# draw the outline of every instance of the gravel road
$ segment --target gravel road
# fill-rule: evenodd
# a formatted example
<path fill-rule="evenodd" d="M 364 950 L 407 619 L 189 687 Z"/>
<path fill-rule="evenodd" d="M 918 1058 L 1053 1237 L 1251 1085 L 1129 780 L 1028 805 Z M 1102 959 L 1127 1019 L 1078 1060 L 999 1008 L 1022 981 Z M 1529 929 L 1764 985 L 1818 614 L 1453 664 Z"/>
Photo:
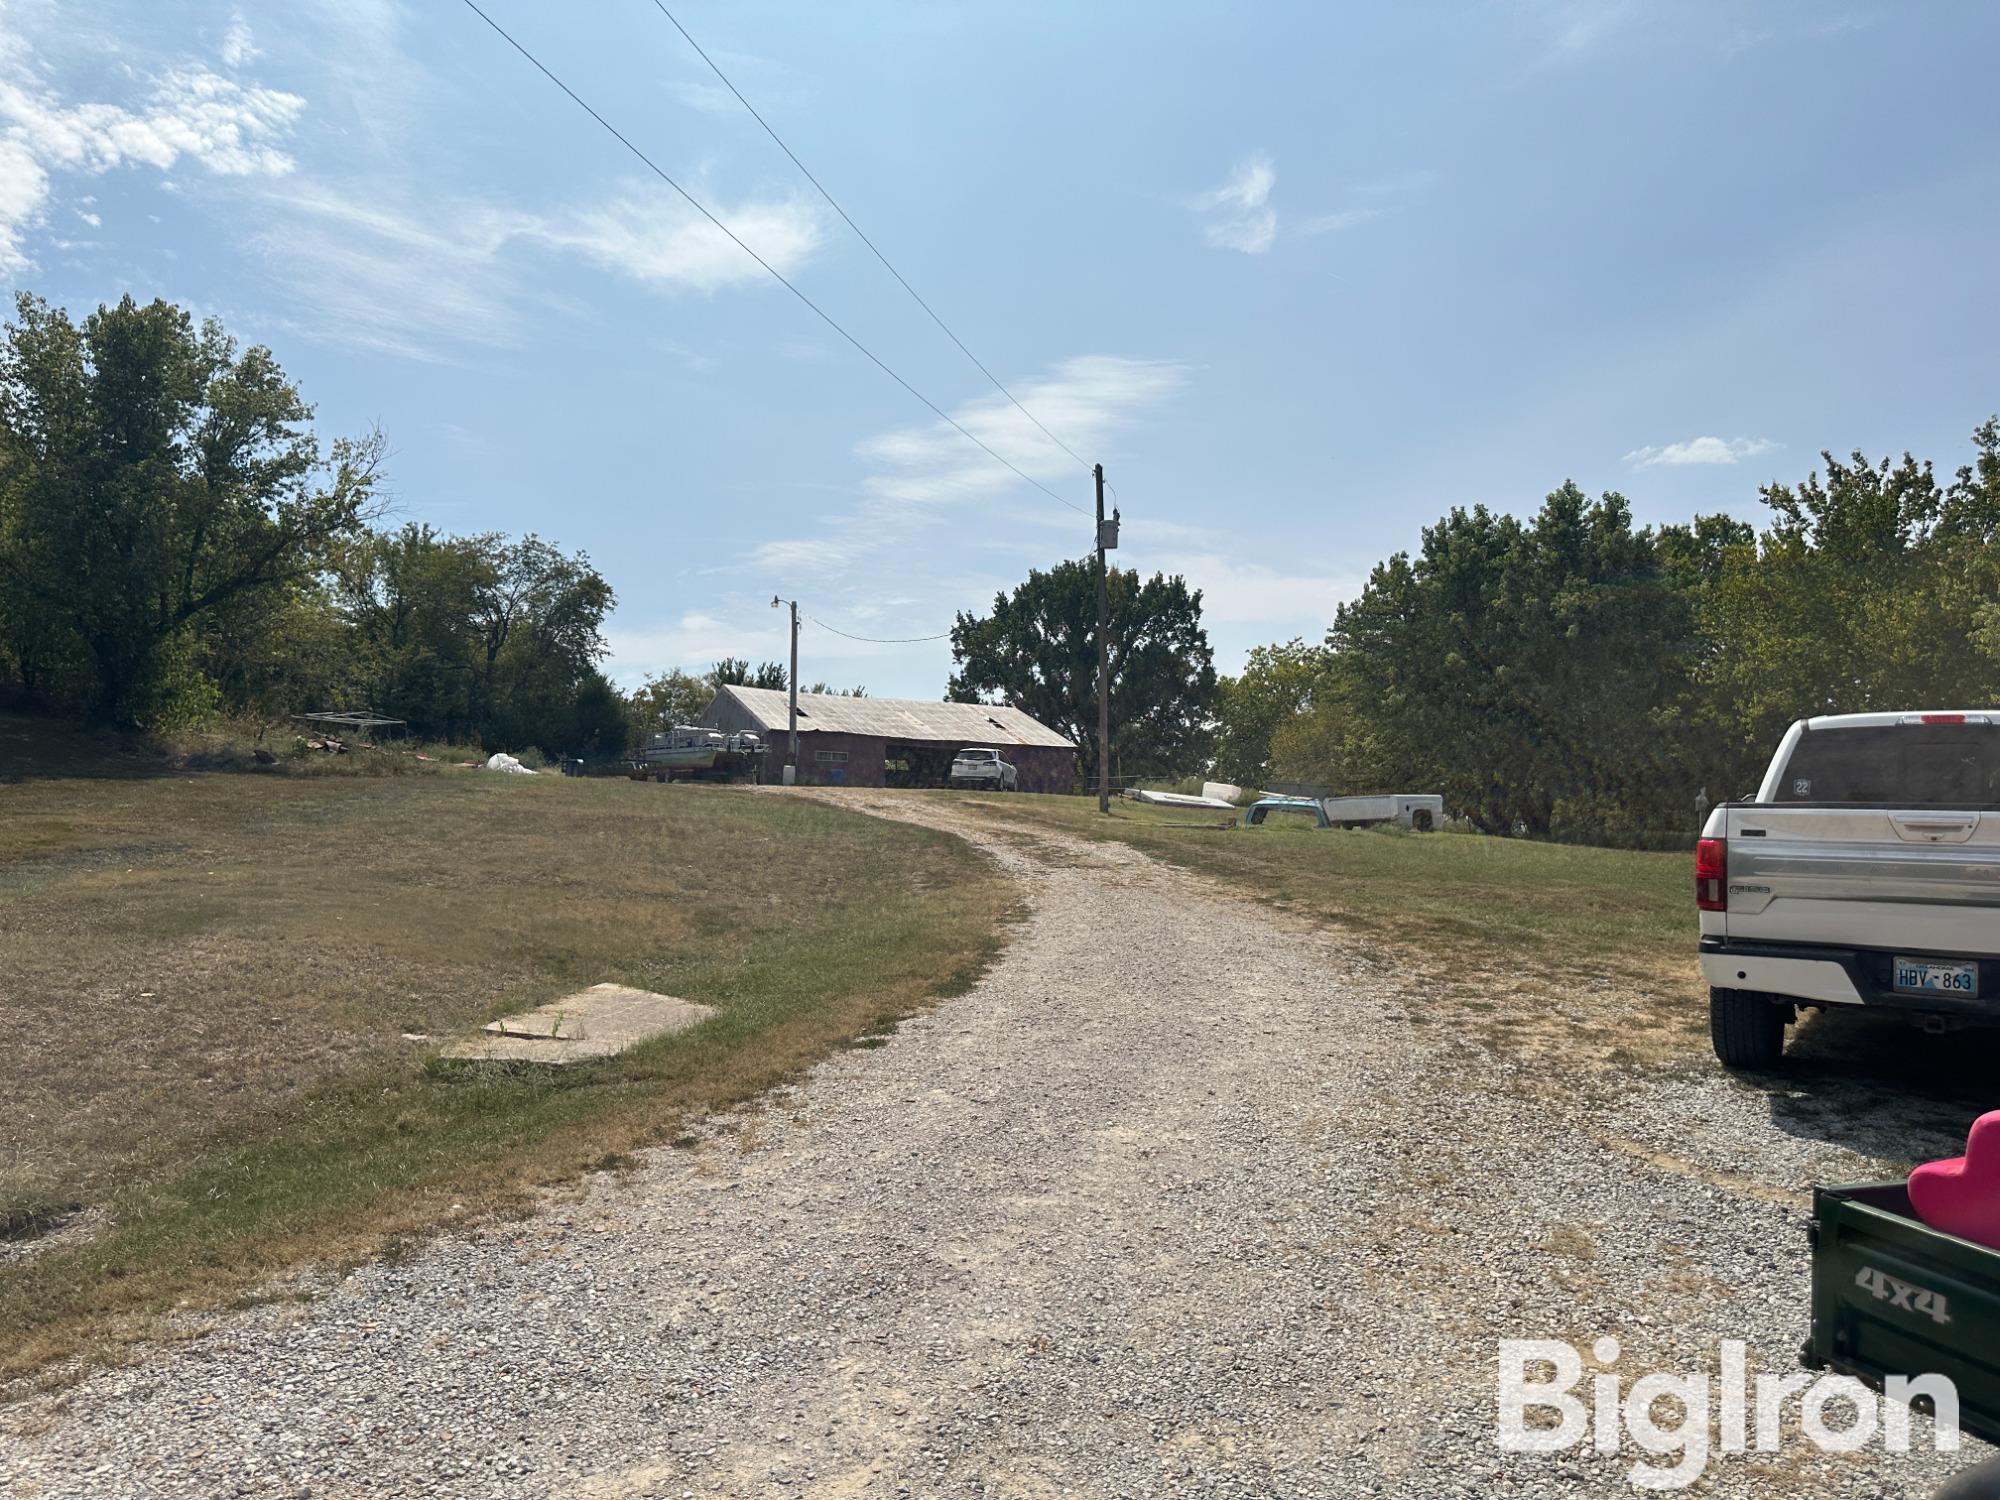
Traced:
<path fill-rule="evenodd" d="M 412 1257 L 329 1281 L 318 1299 L 233 1313 L 202 1337 L 0 1412 L 0 1494 L 10 1496 L 1282 1496 L 1627 1495 L 1637 1449 L 1518 1457 L 1493 1441 L 1497 1339 L 1619 1337 L 1622 1373 L 1715 1369 L 1720 1339 L 1747 1339 L 1754 1367 L 1790 1371 L 1803 1329 L 1803 1187 L 1878 1169 L 1836 1131 L 1813 1132 L 1715 1071 L 1589 1088 L 1516 1061 L 1428 1017 L 1407 972 L 1118 847 L 998 834 L 949 801 L 855 794 L 843 800 L 964 831 L 1019 877 L 1030 908 L 1004 956 L 975 989 L 701 1133 L 701 1142 L 554 1200 L 540 1216 L 442 1236 Z M 1703 1494 L 1917 1496 L 1982 1454 L 1826 1457 L 1794 1437 L 1776 1454 L 1714 1456 Z"/>

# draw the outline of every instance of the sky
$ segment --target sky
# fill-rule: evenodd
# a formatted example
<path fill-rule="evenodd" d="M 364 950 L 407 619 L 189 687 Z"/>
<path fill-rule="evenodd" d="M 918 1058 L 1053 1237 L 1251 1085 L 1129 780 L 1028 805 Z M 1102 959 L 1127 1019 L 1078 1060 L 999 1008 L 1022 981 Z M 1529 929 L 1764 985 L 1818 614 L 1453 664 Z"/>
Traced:
<path fill-rule="evenodd" d="M 1524 0 L 1474 4 L 778 4 L 667 0 L 680 22 L 980 361 L 1071 450 L 1105 466 L 1123 522 L 1118 565 L 1186 575 L 1225 673 L 1257 643 L 1320 636 L 1375 566 L 1455 505 L 1529 513 L 1563 480 L 1626 495 L 1642 523 L 1719 510 L 1759 519 L 1758 485 L 1804 477 L 1826 448 L 1966 461 L 1971 427 L 2000 408 L 2000 93 L 1991 88 L 2000 6 Z M 625 687 L 665 667 L 785 657 L 783 598 L 801 601 L 801 677 L 887 696 L 942 697 L 951 653 L 936 637 L 1038 568 L 1088 552 L 1091 524 L 962 437 L 703 219 L 458 0 L 81 3 L 0 0 L 0 277 L 79 313 L 123 295 L 167 298 L 277 352 L 328 437 L 382 430 L 394 515 L 456 531 L 530 532 L 589 555 L 617 591 L 606 670 Z M 1090 473 L 1013 408 L 919 307 L 649 0 L 480 0 L 487 13 L 899 377 L 1062 501 L 1089 511 Z"/>

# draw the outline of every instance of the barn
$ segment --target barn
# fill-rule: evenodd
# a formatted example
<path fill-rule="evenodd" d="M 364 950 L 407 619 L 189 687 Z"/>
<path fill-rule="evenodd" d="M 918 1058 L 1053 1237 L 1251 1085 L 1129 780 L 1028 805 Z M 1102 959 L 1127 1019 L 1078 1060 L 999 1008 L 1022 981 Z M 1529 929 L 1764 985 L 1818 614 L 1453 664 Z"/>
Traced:
<path fill-rule="evenodd" d="M 1020 791 L 1066 792 L 1074 790 L 1076 747 L 1072 742 L 1019 709 L 993 705 L 802 694 L 798 696 L 799 783 L 875 787 L 932 787 L 946 785 L 953 755 L 966 746 L 994 746 L 1017 768 Z M 783 690 L 722 686 L 703 715 L 702 723 L 725 732 L 755 731 L 770 747 L 768 779 L 777 781 L 788 758 L 788 695 Z"/>

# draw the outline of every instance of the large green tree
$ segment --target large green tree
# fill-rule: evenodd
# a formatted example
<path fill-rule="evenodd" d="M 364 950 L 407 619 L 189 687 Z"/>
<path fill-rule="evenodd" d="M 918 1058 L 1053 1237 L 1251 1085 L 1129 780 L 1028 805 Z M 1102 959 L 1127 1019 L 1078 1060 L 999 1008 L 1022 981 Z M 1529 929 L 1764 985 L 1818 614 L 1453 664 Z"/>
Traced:
<path fill-rule="evenodd" d="M 1657 713 L 1685 695 L 1698 651 L 1693 599 L 1663 564 L 1655 533 L 1633 527 L 1628 504 L 1614 493 L 1593 502 L 1574 484 L 1564 484 L 1529 523 L 1479 507 L 1455 511 L 1424 532 L 1417 556 L 1398 555 L 1376 568 L 1361 596 L 1340 610 L 1328 643 L 1341 659 L 1338 683 L 1349 731 L 1341 741 L 1347 790 L 1435 792 L 1484 829 L 1576 837 L 1640 837 L 1685 821 L 1693 790 L 1672 777 L 1657 732 Z"/>
<path fill-rule="evenodd" d="M 623 745 L 627 712 L 624 702 L 596 670 L 606 651 L 600 628 L 614 597 L 584 554 L 568 554 L 532 535 L 514 541 L 495 533 L 456 538 L 415 522 L 347 550 L 338 567 L 338 597 L 354 632 L 370 706 L 448 738 L 471 737 L 492 748 L 534 746 L 553 752 L 577 750 L 613 753 Z"/>
<path fill-rule="evenodd" d="M 310 428 L 311 411 L 264 346 L 239 347 L 213 320 L 197 325 L 185 311 L 158 300 L 142 306 L 129 296 L 78 321 L 25 292 L 0 344 L 0 618 L 8 655 L 23 681 L 113 722 L 150 722 L 171 711 L 176 694 L 201 684 L 202 631 L 232 610 L 231 629 L 240 639 L 325 567 L 334 548 L 364 530 L 382 446 L 376 437 L 321 445 Z"/>
<path fill-rule="evenodd" d="M 486 564 L 475 593 L 471 624 L 478 644 L 475 714 L 488 743 L 537 746 L 552 751 L 573 747 L 581 730 L 575 718 L 579 689 L 590 682 L 608 649 L 600 630 L 614 599 L 613 590 L 582 553 L 570 555 L 530 534 L 513 542 L 495 533 L 470 539 Z"/>
<path fill-rule="evenodd" d="M 1155 575 L 1143 582 L 1137 572 L 1113 568 L 1108 573 L 1111 772 L 1124 780 L 1185 775 L 1201 769 L 1208 761 L 1217 691 L 1212 652 L 1201 622 L 1201 595 L 1178 576 Z M 1096 776 L 1096 573 L 1093 559 L 1033 571 L 1015 592 L 997 594 L 990 615 L 958 614 L 951 636 L 955 669 L 946 694 L 953 701 L 1011 703 L 1076 742 L 1085 776 Z"/>

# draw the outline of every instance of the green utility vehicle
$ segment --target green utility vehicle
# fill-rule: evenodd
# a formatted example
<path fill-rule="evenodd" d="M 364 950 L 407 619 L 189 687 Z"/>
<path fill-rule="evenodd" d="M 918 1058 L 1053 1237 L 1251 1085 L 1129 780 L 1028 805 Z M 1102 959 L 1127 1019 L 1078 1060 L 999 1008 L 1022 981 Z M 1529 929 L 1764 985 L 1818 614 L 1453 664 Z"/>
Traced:
<path fill-rule="evenodd" d="M 1961 1430 L 2000 1444 L 2000 1251 L 1930 1228 L 1916 1217 L 1903 1181 L 1880 1184 L 1815 1189 L 1811 1226 L 1811 1335 L 1801 1355 L 1808 1368 L 1825 1368 L 1856 1377 L 1879 1391 L 1890 1376 L 1946 1375 L 1957 1389 Z M 1989 1463 L 1967 1474 L 1940 1493 L 1948 1497 L 2000 1496 L 2000 1469 Z"/>

